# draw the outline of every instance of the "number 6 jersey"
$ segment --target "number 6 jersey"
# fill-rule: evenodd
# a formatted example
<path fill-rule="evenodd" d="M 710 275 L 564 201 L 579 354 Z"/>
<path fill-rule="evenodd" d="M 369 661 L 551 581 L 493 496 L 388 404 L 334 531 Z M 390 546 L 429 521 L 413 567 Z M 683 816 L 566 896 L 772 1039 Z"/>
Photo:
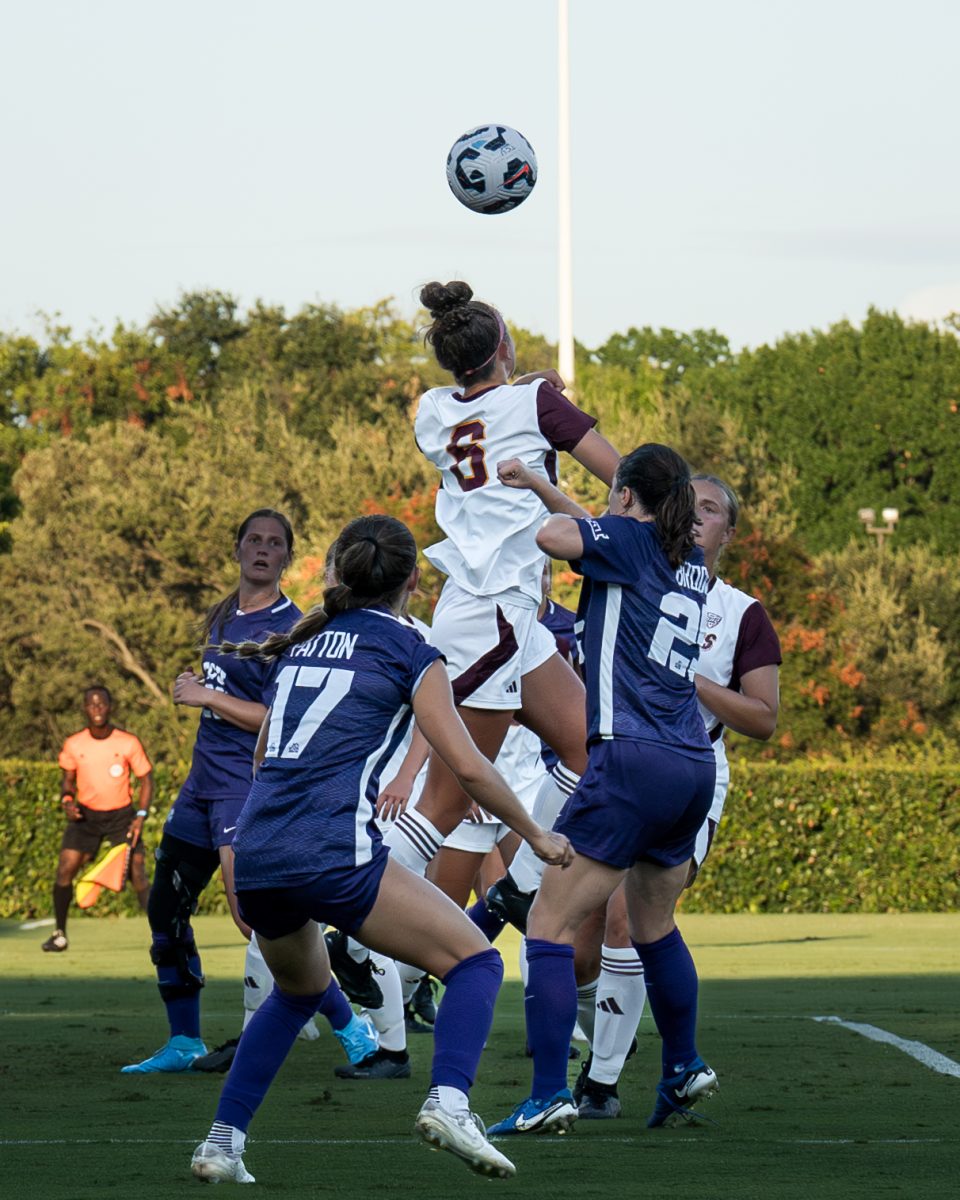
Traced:
<path fill-rule="evenodd" d="M 597 421 L 583 413 L 550 384 L 540 379 L 525 384 L 490 386 L 465 399 L 459 390 L 447 386 L 429 390 L 421 398 L 415 422 L 415 436 L 422 453 L 441 471 L 442 481 L 436 502 L 436 519 L 447 538 L 424 551 L 429 561 L 466 591 L 481 597 L 514 593 L 506 597 L 512 603 L 538 606 L 541 598 L 541 573 L 544 557 L 534 541 L 537 528 L 547 514 L 540 500 L 529 490 L 508 488 L 497 480 L 497 463 L 515 458 L 556 482 L 556 450 L 572 451 Z"/>
<path fill-rule="evenodd" d="M 237 889 L 295 885 L 316 877 L 328 868 L 359 866 L 371 861 L 381 838 L 373 819 L 380 774 L 406 732 L 410 720 L 412 698 L 428 667 L 443 655 L 385 607 L 355 609 L 338 615 L 314 636 L 289 648 L 278 661 L 269 719 L 265 757 L 242 811 L 234 841 Z"/>
<path fill-rule="evenodd" d="M 697 701 L 694 678 L 698 658 L 703 607 L 709 579 L 699 547 L 676 570 L 669 565 L 653 523 L 622 516 L 577 520 L 584 546 L 583 557 L 570 565 L 585 576 L 577 622 L 584 656 L 587 699 L 588 742 L 623 739 L 666 745 L 693 758 L 714 758 Z"/>

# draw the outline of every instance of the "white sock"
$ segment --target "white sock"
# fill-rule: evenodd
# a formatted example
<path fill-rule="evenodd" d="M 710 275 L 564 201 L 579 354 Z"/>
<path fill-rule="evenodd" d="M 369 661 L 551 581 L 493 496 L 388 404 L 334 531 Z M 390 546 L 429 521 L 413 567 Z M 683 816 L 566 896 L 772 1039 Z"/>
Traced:
<path fill-rule="evenodd" d="M 633 947 L 612 947 L 602 945 L 602 968 L 597 990 L 595 1030 L 592 1045 L 593 1058 L 588 1076 L 596 1082 L 612 1085 L 617 1083 L 642 1015 L 646 994 L 642 963 Z"/>
<path fill-rule="evenodd" d="M 577 988 L 577 998 L 578 1026 L 585 1036 L 585 1040 L 592 1046 L 594 1038 L 597 993 L 599 982 L 599 978 Z"/>
<path fill-rule="evenodd" d="M 243 992 L 244 1011 L 242 1029 L 246 1028 L 255 1013 L 272 991 L 274 984 L 274 979 L 260 951 L 255 934 L 252 934 L 246 950 L 244 969 Z M 312 1016 L 305 1024 L 298 1035 L 301 1039 L 309 1041 L 316 1040 L 320 1035 Z"/>
<path fill-rule="evenodd" d="M 226 1123 L 215 1121 L 212 1126 L 206 1140 L 215 1145 L 232 1157 L 242 1155 L 244 1150 L 246 1134 L 238 1129 Z"/>
<path fill-rule="evenodd" d="M 434 1085 L 428 1094 L 428 1099 L 437 1101 L 443 1110 L 452 1114 L 469 1112 L 469 1103 L 467 1095 L 459 1089 L 445 1085 Z"/>
<path fill-rule="evenodd" d="M 542 781 L 533 808 L 533 817 L 544 829 L 551 829 L 565 803 L 579 781 L 579 777 L 558 762 Z M 521 892 L 532 892 L 538 890 L 544 869 L 544 863 L 535 856 L 527 843 L 522 842 L 509 868 L 509 874 Z"/>
<path fill-rule="evenodd" d="M 420 876 L 424 876 L 427 867 L 443 843 L 444 837 L 417 809 L 407 809 L 392 825 L 385 834 L 383 839 L 394 859 Z"/>
<path fill-rule="evenodd" d="M 244 1011 L 242 1029 L 246 1027 L 253 1015 L 271 992 L 274 982 L 273 977 L 262 956 L 255 935 L 253 933 L 246 949 L 243 985 L 243 1003 Z"/>
<path fill-rule="evenodd" d="M 406 1050 L 406 1035 L 402 986 L 396 963 L 391 959 L 376 952 L 369 952 L 384 999 L 380 1008 L 365 1010 L 378 1033 L 380 1047 L 386 1050 L 398 1052 Z"/>
<path fill-rule="evenodd" d="M 401 962 L 397 960 L 395 964 L 398 972 L 402 991 L 402 1003 L 405 1005 L 409 1003 L 420 982 L 425 974 L 423 968 Z"/>

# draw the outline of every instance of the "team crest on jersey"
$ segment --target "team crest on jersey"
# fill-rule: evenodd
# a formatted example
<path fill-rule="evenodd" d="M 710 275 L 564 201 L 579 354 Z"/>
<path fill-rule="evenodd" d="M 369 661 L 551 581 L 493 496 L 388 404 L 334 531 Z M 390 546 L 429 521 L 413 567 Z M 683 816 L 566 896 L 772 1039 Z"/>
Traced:
<path fill-rule="evenodd" d="M 718 613 L 708 612 L 706 615 L 706 628 L 713 629 L 722 622 L 722 616 Z"/>

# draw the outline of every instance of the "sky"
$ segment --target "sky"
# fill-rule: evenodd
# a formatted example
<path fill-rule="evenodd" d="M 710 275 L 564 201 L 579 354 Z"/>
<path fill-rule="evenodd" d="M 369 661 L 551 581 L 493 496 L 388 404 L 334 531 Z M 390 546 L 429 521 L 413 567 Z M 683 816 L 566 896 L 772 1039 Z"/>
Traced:
<path fill-rule="evenodd" d="M 183 291 L 216 287 L 248 306 L 258 299 L 295 311 L 308 302 L 357 308 L 391 296 L 402 315 L 413 315 L 422 283 L 462 277 L 515 323 L 554 338 L 557 332 L 557 88 L 555 0 L 487 0 L 481 5 L 438 0 L 187 0 L 0 0 L 4 34 L 0 91 L 5 169 L 0 190 L 0 332 L 41 333 L 43 312 L 81 333 L 140 323 Z M 960 307 L 960 177 L 956 93 L 960 8 L 953 0 L 685 0 L 570 0 L 575 335 L 589 347 L 633 326 L 715 327 L 740 346 L 863 316 L 871 305 L 927 321 Z M 541 172 L 534 192 L 518 210 L 495 216 L 474 215 L 457 203 L 445 184 L 445 153 L 464 130 L 490 121 L 514 125 L 534 144 Z"/>

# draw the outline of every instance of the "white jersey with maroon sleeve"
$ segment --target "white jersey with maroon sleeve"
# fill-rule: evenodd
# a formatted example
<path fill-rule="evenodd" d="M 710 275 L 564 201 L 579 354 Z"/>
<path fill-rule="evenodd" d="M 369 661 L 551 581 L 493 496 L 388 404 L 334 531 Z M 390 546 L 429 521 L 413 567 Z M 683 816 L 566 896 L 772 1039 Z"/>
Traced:
<path fill-rule="evenodd" d="M 779 640 L 764 608 L 755 598 L 719 579 L 714 579 L 704 603 L 703 636 L 696 672 L 733 691 L 739 691 L 741 677 L 760 666 L 777 665 L 782 661 Z M 717 759 L 717 787 L 708 820 L 718 822 L 722 813 L 729 779 L 729 770 L 723 736 L 724 726 L 701 702 L 700 710 Z"/>
<path fill-rule="evenodd" d="M 422 453 L 441 471 L 441 487 L 436 500 L 436 517 L 447 538 L 425 550 L 428 560 L 464 590 L 478 596 L 504 596 L 509 602 L 536 607 L 540 604 L 543 556 L 534 539 L 547 510 L 531 491 L 506 487 L 497 480 L 497 463 L 516 457 L 534 470 L 556 481 L 556 450 L 572 450 L 596 421 L 579 410 L 549 383 L 537 380 L 527 384 L 491 386 L 465 399 L 455 387 L 434 388 L 422 395 L 415 422 L 415 436 Z"/>

